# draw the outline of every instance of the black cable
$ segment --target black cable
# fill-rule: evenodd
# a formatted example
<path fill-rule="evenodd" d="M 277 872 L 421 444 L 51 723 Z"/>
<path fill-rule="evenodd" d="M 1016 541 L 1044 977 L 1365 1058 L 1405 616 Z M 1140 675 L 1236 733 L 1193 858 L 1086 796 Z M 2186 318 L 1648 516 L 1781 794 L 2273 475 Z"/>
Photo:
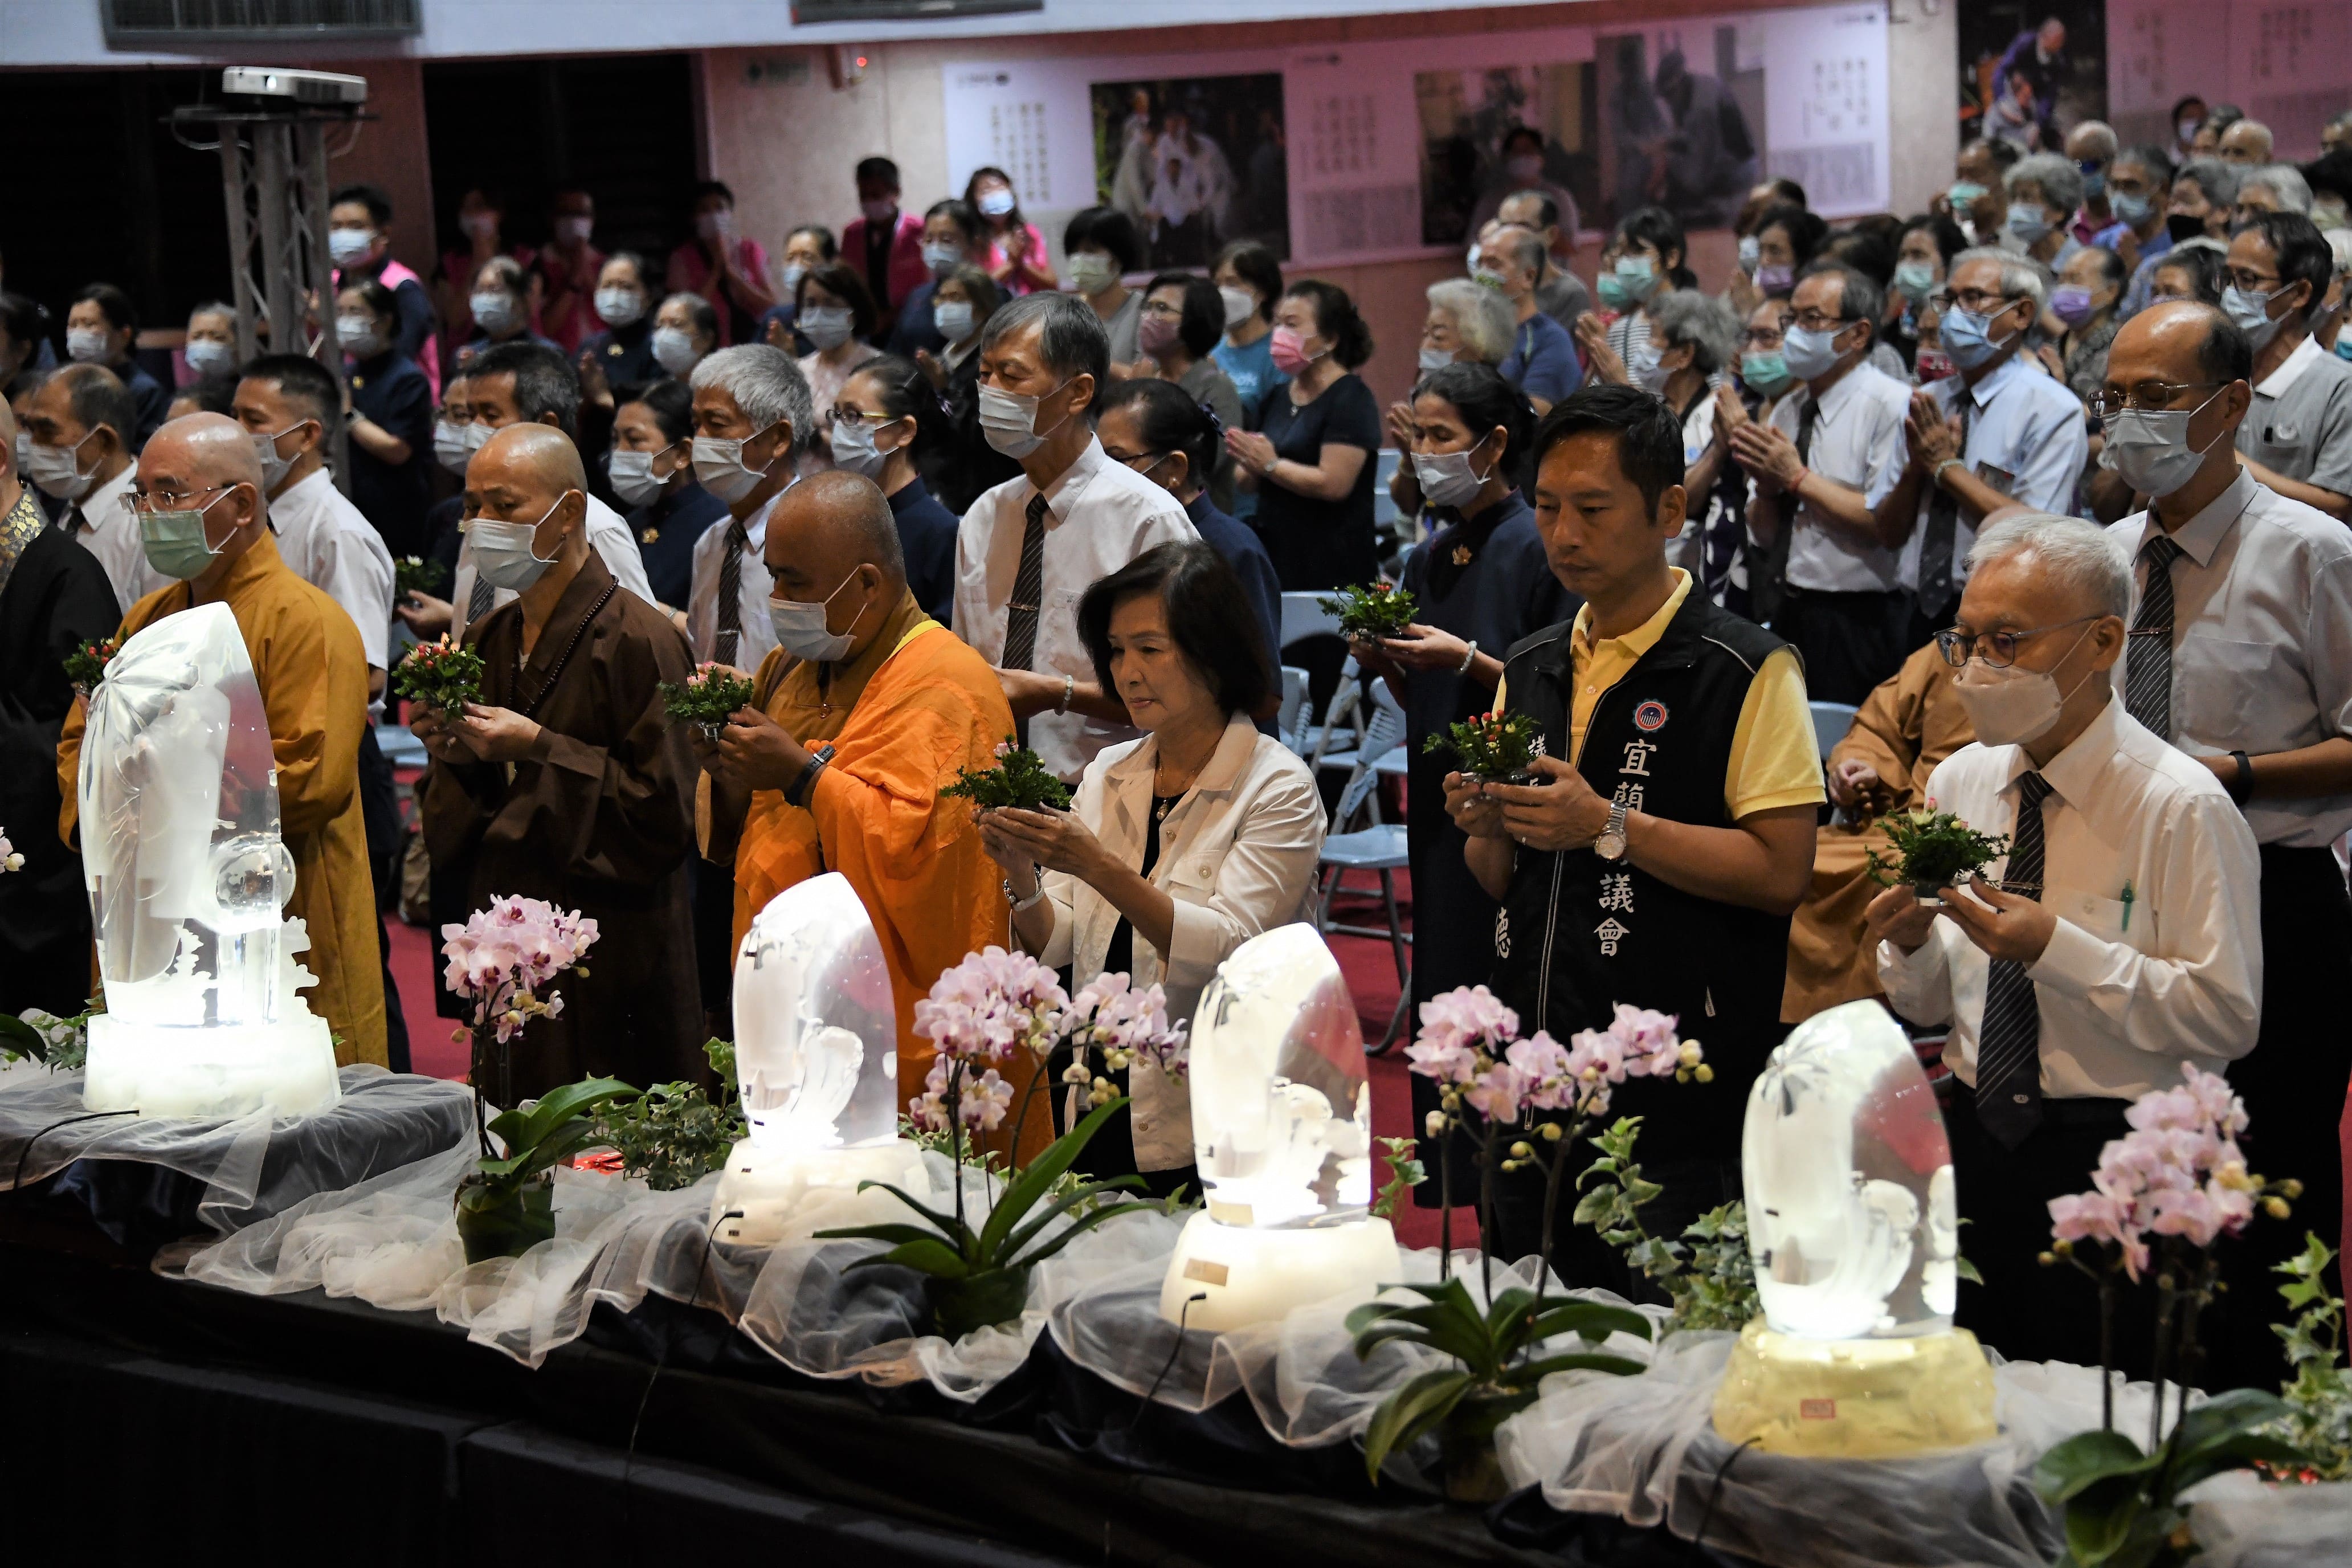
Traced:
<path fill-rule="evenodd" d="M 666 1365 L 670 1339 L 665 1335 L 655 1366 L 636 1409 L 625 1452 L 625 1460 L 622 1479 L 625 1532 L 629 1542 L 635 1542 L 634 1494 L 630 1485 L 635 1449 L 643 1419 L 652 1393 Z M 744 1211 L 738 1209 L 720 1214 L 713 1220 L 707 1234 L 705 1249 L 698 1262 L 695 1283 L 697 1293 L 715 1245 L 716 1229 L 728 1220 L 745 1217 Z"/>
<path fill-rule="evenodd" d="M 1719 1468 L 1714 1484 L 1692 1540 L 1694 1544 L 1704 1547 L 1706 1526 L 1710 1521 L 1725 1481 L 1733 1464 L 1745 1450 L 1759 1441 L 1759 1437 L 1752 1436 L 1745 1440 L 1727 1456 Z"/>
<path fill-rule="evenodd" d="M 117 1116 L 136 1115 L 140 1113 L 135 1107 L 130 1110 L 87 1113 L 64 1119 L 36 1131 L 26 1142 L 21 1152 L 8 1190 L 14 1191 L 21 1187 L 24 1172 L 33 1148 L 42 1137 L 63 1127 L 88 1121 Z"/>
<path fill-rule="evenodd" d="M 1130 1437 L 1152 1405 L 1158 1390 L 1171 1371 L 1183 1345 L 1191 1305 L 1207 1300 L 1207 1293 L 1204 1289 L 1187 1297 L 1180 1308 L 1178 1331 L 1163 1365 L 1149 1388 L 1135 1415 L 1121 1436 Z"/>

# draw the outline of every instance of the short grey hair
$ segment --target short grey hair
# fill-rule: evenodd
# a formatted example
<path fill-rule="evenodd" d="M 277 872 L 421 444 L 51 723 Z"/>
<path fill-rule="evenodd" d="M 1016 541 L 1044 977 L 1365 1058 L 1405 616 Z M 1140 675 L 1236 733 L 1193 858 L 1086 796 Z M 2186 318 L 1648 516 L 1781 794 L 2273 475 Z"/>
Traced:
<path fill-rule="evenodd" d="M 2236 166 L 2214 158 L 2198 158 L 2190 161 L 2177 171 L 2173 179 L 2176 185 L 2182 178 L 2193 180 L 2208 203 L 2219 205 L 2234 205 L 2241 181 L 2240 172 Z"/>
<path fill-rule="evenodd" d="M 2096 161 L 2110 162 L 2118 155 L 2120 143 L 2114 128 L 2103 121 L 2086 120 L 2077 123 L 2067 138 L 2070 142 L 2078 136 L 2084 139 L 2087 155 Z"/>
<path fill-rule="evenodd" d="M 696 391 L 715 387 L 729 394 L 755 431 L 763 431 L 781 420 L 789 423 L 792 432 L 791 457 L 806 450 L 816 426 L 810 384 L 791 354 L 771 345 L 753 342 L 716 350 L 694 367 L 688 384 Z"/>
<path fill-rule="evenodd" d="M 1539 233 L 1523 225 L 1507 225 L 1496 237 L 1495 248 L 1507 247 L 1517 266 L 1536 278 L 1540 278 L 1549 252 Z"/>
<path fill-rule="evenodd" d="M 1515 314 L 1509 302 L 1499 290 L 1464 278 L 1447 278 L 1429 286 L 1425 293 L 1430 307 L 1446 311 L 1454 321 L 1455 334 L 1475 361 L 1496 366 L 1511 353 L 1516 331 Z"/>
<path fill-rule="evenodd" d="M 2039 190 L 2047 204 L 2060 209 L 2062 217 L 2070 216 L 2082 205 L 2084 185 L 2083 175 L 2074 162 L 2058 154 L 2043 153 L 2024 156 L 2004 172 L 2002 179 L 2003 191 L 2013 198 L 2021 184 L 2032 184 Z"/>
<path fill-rule="evenodd" d="M 984 354 L 1004 338 L 1034 322 L 1039 323 L 1039 354 L 1047 369 L 1065 381 L 1083 373 L 1094 377 L 1097 403 L 1108 392 L 1109 348 L 1107 331 L 1092 306 L 1075 293 L 1045 289 L 1013 300 L 990 315 L 981 336 L 980 352 Z"/>
<path fill-rule="evenodd" d="M 2099 614 L 2128 617 L 2134 584 L 2131 559 L 2105 527 L 2078 518 L 2044 513 L 2026 513 L 1996 522 L 1979 534 L 1968 556 L 1971 573 L 2014 553 L 2032 552 L 2037 570 L 2097 607 Z"/>
<path fill-rule="evenodd" d="M 2006 299 L 2031 298 L 2036 318 L 2047 306 L 2050 289 L 2050 275 L 2043 268 L 2021 254 L 1994 247 L 1978 247 L 1958 253 L 1947 268 L 1947 279 L 1956 276 L 1960 268 L 1972 262 L 1990 261 L 2000 267 L 1998 289 Z"/>
<path fill-rule="evenodd" d="M 2271 163 L 2246 171 L 2239 183 L 2238 200 L 2242 201 L 2246 191 L 2257 188 L 2266 189 L 2275 196 L 2281 210 L 2308 216 L 2313 200 L 2311 188 L 2303 174 L 2293 164 Z"/>
<path fill-rule="evenodd" d="M 1646 306 L 1655 341 L 1667 349 L 1688 345 L 1695 349 L 1693 368 L 1709 375 L 1735 363 L 1743 334 L 1738 318 L 1727 303 L 1693 289 L 1660 292 Z"/>
<path fill-rule="evenodd" d="M 188 319 L 193 321 L 196 317 L 207 315 L 226 315 L 233 324 L 236 318 L 236 310 L 233 305 L 217 300 L 213 300 L 196 305 L 189 311 Z"/>

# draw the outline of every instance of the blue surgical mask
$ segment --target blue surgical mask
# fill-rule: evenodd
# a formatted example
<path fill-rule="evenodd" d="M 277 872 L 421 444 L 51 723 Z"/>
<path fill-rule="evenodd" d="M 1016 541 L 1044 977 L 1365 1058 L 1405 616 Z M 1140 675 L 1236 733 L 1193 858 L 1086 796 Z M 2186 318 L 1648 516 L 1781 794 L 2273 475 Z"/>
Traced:
<path fill-rule="evenodd" d="M 1948 188 L 1947 197 L 1956 214 L 1962 212 L 1988 193 L 1988 187 L 1973 182 L 1957 181 Z"/>
<path fill-rule="evenodd" d="M 2136 228 L 2148 218 L 2154 210 L 2153 201 L 2147 195 L 2137 193 L 2115 192 L 2109 197 L 2111 210 L 2118 219 Z"/>
<path fill-rule="evenodd" d="M 2352 362 L 2352 331 L 2340 331 L 2333 346 L 2333 351 L 2336 356 L 2348 362 Z"/>
<path fill-rule="evenodd" d="M 1742 355 L 1739 378 L 1747 387 L 1763 396 L 1774 396 L 1790 384 L 1792 378 L 1782 353 L 1778 351 L 1748 351 Z"/>
<path fill-rule="evenodd" d="M 2030 246 L 2047 236 L 2052 226 L 2046 209 L 2037 205 L 2013 203 L 2008 209 L 2004 223 L 2006 231 L 2021 243 Z"/>
<path fill-rule="evenodd" d="M 2084 200 L 2095 199 L 2105 194 L 2106 174 L 2103 167 L 2092 163 L 2077 163 L 2083 177 Z"/>
<path fill-rule="evenodd" d="M 1840 357 L 1834 341 L 1840 329 L 1818 331 L 1792 325 L 1784 331 L 1782 358 L 1788 373 L 1796 378 L 1810 381 L 1828 374 L 1834 369 Z"/>
<path fill-rule="evenodd" d="M 2284 289 L 2268 292 L 2249 292 L 2232 285 L 2224 289 L 2221 309 L 2247 336 L 2252 348 L 2259 352 L 2274 336 L 2284 318 L 2273 319 L 2269 315 L 2269 304 Z"/>
<path fill-rule="evenodd" d="M 1991 317 L 1953 307 L 1944 313 L 1939 335 L 1943 349 L 1955 364 L 1964 371 L 1978 368 L 1989 363 L 2018 338 L 2014 331 L 1996 343 L 1988 336 Z"/>
<path fill-rule="evenodd" d="M 1931 263 L 1915 260 L 1899 263 L 1895 268 L 1893 280 L 1896 289 L 1915 303 L 1923 300 L 1935 287 L 1937 280 L 1935 268 Z"/>

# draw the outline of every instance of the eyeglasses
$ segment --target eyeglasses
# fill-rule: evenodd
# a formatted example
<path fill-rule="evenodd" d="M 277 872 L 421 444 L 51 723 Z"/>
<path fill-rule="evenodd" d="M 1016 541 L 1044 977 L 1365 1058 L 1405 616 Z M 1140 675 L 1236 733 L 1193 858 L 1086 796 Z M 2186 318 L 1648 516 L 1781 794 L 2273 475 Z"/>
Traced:
<path fill-rule="evenodd" d="M 1750 328 L 1746 331 L 1744 341 L 1748 346 L 1764 349 L 1776 349 L 1781 347 L 1785 338 L 1781 330 L 1775 328 Z"/>
<path fill-rule="evenodd" d="M 2152 411 L 2168 408 L 2173 400 L 2185 393 L 2213 389 L 2228 383 L 2175 384 L 2148 381 L 2136 384 L 2126 393 L 2111 387 L 2092 395 L 2084 405 L 2095 418 L 2110 418 L 2126 410 Z"/>
<path fill-rule="evenodd" d="M 1141 309 L 1141 314 L 1160 316 L 1181 320 L 1182 313 L 1181 306 L 1155 300 L 1147 300 Z"/>
<path fill-rule="evenodd" d="M 2053 631 L 2100 618 L 2098 615 L 2089 615 L 2034 628 L 1998 631 L 1979 635 L 1951 627 L 1936 634 L 1935 640 L 1947 664 L 1955 668 L 1965 666 L 1973 656 L 1981 655 L 1983 663 L 1995 668 L 2006 668 L 2013 664 L 2021 645 L 2028 639 Z"/>
<path fill-rule="evenodd" d="M 1103 453 L 1110 459 L 1123 464 L 1139 473 L 1147 473 L 1171 454 L 1168 452 L 1141 452 L 1124 455 L 1113 452 L 1106 447 Z"/>
<path fill-rule="evenodd" d="M 1808 331 L 1834 332 L 1855 319 L 1831 315 L 1817 311 L 1798 312 L 1792 319 L 1792 323 Z"/>
<path fill-rule="evenodd" d="M 199 496 L 219 493 L 236 488 L 241 480 L 183 493 L 170 490 L 144 491 L 135 487 L 121 495 L 120 503 L 125 513 L 135 515 L 142 512 L 183 510 Z"/>
<path fill-rule="evenodd" d="M 1990 314 L 2006 308 L 2021 297 L 1979 289 L 1956 291 L 1952 296 L 1952 302 L 1963 310 L 1979 314 Z"/>
<path fill-rule="evenodd" d="M 2240 268 L 2224 268 L 2223 280 L 2248 293 L 2261 293 L 2283 281 L 2277 274 L 2264 274 Z"/>

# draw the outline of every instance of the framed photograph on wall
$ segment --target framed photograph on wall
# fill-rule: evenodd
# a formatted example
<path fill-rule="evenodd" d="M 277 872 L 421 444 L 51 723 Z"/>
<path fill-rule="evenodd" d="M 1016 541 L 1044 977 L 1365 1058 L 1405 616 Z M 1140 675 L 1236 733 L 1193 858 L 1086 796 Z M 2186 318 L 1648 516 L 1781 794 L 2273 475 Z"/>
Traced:
<path fill-rule="evenodd" d="M 1150 268 L 1206 268 L 1224 245 L 1244 238 L 1265 243 L 1281 260 L 1290 258 L 1289 195 L 1283 76 L 1278 71 L 1255 74 L 1093 82 L 1089 89 L 1097 200 L 1132 216 L 1148 245 Z"/>

